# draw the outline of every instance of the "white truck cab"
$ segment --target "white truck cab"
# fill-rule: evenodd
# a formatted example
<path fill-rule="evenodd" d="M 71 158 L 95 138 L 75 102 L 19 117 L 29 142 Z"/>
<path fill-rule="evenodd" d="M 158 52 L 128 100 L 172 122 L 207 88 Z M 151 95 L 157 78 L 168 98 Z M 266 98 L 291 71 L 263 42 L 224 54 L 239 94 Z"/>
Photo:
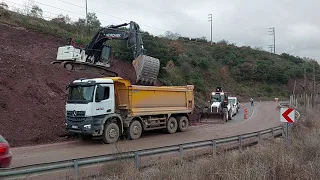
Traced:
<path fill-rule="evenodd" d="M 74 132 L 81 131 L 88 134 L 95 135 L 101 135 L 101 124 L 102 118 L 109 114 L 115 114 L 115 107 L 114 84 L 112 79 L 100 79 L 96 78 L 98 79 L 86 80 L 81 79 L 73 81 L 69 86 L 69 90 L 68 97 L 66 104 L 66 121 L 67 129 Z"/>

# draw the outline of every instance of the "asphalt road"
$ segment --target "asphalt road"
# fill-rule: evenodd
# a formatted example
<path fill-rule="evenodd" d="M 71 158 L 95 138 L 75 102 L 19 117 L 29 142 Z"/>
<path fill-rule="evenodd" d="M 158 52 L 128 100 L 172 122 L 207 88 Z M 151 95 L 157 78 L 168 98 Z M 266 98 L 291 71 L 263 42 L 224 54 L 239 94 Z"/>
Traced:
<path fill-rule="evenodd" d="M 261 103 L 257 102 L 253 107 L 249 104 L 245 104 L 248 110 L 248 118 L 244 120 L 244 114 L 243 109 L 241 106 L 239 113 L 230 121 L 225 124 L 208 124 L 196 126 L 191 126 L 187 132 L 181 132 L 173 134 L 165 134 L 158 131 L 151 133 L 143 134 L 141 138 L 136 140 L 119 140 L 119 142 L 115 144 L 103 144 L 99 141 L 92 141 L 86 142 L 80 141 L 75 141 L 51 144 L 26 147 L 14 148 L 12 150 L 13 156 L 12 167 L 18 167 L 27 165 L 45 163 L 64 160 L 114 153 L 135 150 L 158 147 L 190 142 L 195 141 L 205 140 L 226 137 L 251 132 L 257 131 L 277 126 L 281 124 L 279 118 L 279 113 L 276 109 L 278 103 L 272 102 L 263 102 Z"/>

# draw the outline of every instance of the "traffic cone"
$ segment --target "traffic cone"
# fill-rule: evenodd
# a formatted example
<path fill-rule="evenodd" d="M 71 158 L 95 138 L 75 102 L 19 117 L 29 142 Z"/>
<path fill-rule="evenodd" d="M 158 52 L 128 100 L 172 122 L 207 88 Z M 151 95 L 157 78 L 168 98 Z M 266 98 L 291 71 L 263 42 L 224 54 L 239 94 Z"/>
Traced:
<path fill-rule="evenodd" d="M 249 118 L 248 117 L 247 118 L 248 114 L 247 108 L 244 108 L 244 119 L 245 119 Z"/>

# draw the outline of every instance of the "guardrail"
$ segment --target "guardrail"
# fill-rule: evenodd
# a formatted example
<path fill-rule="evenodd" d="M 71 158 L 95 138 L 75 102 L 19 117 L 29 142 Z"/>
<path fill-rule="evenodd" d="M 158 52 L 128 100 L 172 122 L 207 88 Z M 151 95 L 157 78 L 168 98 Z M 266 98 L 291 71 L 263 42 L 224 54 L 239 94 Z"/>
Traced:
<path fill-rule="evenodd" d="M 280 136 L 284 134 L 284 126 L 278 126 L 276 127 L 264 130 L 240 135 L 217 139 L 186 143 L 182 144 L 156 148 L 127 152 L 116 154 L 110 154 L 90 157 L 84 158 L 61 161 L 49 163 L 32 165 L 20 167 L 3 169 L 4 170 L 0 170 L 0 178 L 3 177 L 9 178 L 18 176 L 22 176 L 40 173 L 50 172 L 57 170 L 62 170 L 68 168 L 74 168 L 74 175 L 75 179 L 78 179 L 79 167 L 86 165 L 93 165 L 99 163 L 104 163 L 117 160 L 135 158 L 135 165 L 138 169 L 140 166 L 140 157 L 145 156 L 153 155 L 157 155 L 172 152 L 179 152 L 180 158 L 183 158 L 183 153 L 185 150 L 202 147 L 212 147 L 213 153 L 216 153 L 217 146 L 232 142 L 239 142 L 239 148 L 241 151 L 243 144 L 243 140 L 251 138 L 257 138 L 255 142 L 259 142 L 262 136 L 266 134 L 271 134 L 274 138 L 277 131 L 281 130 Z"/>

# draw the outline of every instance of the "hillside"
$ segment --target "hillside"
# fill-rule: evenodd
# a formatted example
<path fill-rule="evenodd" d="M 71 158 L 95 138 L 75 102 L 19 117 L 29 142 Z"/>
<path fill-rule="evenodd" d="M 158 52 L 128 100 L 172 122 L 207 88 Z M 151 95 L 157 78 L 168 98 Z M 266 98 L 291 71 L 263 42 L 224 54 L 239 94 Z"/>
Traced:
<path fill-rule="evenodd" d="M 1 94 L 0 101 L 0 111 L 2 115 L 0 132 L 15 146 L 61 141 L 65 139 L 64 118 L 65 86 L 75 78 L 85 77 L 89 78 L 100 76 L 89 72 L 70 72 L 60 67 L 48 64 L 56 58 L 57 47 L 65 45 L 67 37 L 76 36 L 78 43 L 86 44 L 97 30 L 94 26 L 88 28 L 78 24 L 69 24 L 59 21 L 46 21 L 40 18 L 30 17 L 0 9 L 0 90 Z M 287 97 L 292 90 L 294 79 L 301 79 L 303 75 L 303 67 L 307 68 L 309 74 L 312 70 L 312 62 L 305 61 L 300 58 L 284 54 L 280 55 L 274 55 L 263 51 L 255 50 L 249 47 L 237 47 L 224 41 L 212 46 L 208 43 L 184 39 L 172 40 L 152 36 L 145 32 L 143 38 L 147 54 L 159 58 L 161 62 L 160 80 L 159 84 L 172 85 L 194 84 L 196 88 L 196 98 L 197 108 L 201 107 L 210 92 L 217 86 L 221 86 L 233 95 L 238 95 L 241 100 L 247 100 L 249 96 L 261 99 L 266 99 L 276 97 Z M 126 47 L 125 42 L 118 41 L 110 43 L 114 48 L 116 60 L 112 62 L 112 70 L 118 72 L 122 77 L 133 80 L 135 75 L 131 63 L 131 52 Z M 301 87 L 296 89 L 301 92 Z M 316 67 L 319 73 L 318 63 Z"/>

